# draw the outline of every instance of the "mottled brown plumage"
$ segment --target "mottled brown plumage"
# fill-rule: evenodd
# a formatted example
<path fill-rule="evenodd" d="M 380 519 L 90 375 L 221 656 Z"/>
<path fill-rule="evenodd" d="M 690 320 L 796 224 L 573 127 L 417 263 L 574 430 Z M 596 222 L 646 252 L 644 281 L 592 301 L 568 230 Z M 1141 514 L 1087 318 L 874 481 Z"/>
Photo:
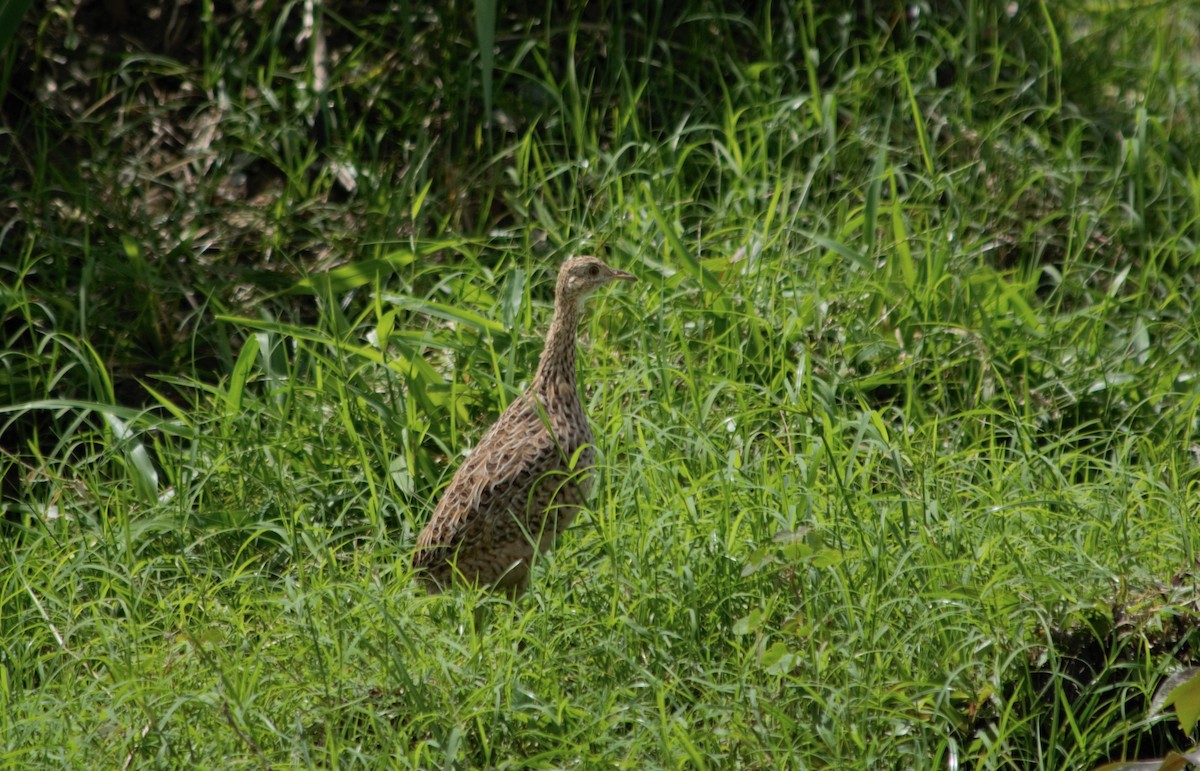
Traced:
<path fill-rule="evenodd" d="M 591 483 L 588 471 L 594 463 L 593 437 L 579 398 L 576 377 L 575 346 L 584 297 L 595 288 L 615 280 L 636 281 L 631 274 L 611 268 L 592 256 L 578 256 L 565 261 L 558 274 L 554 313 L 536 374 L 528 391 L 512 403 L 484 435 L 445 490 L 429 524 L 421 531 L 413 561 L 431 592 L 445 588 L 456 577 L 505 590 L 514 597 L 525 589 L 534 548 L 545 552 L 575 516 Z"/>

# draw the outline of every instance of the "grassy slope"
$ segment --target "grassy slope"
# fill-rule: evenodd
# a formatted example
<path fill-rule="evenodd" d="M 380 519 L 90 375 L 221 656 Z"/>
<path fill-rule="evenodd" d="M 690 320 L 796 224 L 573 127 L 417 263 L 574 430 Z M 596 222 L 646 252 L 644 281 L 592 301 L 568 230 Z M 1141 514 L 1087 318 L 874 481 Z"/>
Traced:
<path fill-rule="evenodd" d="M 0 576 L 0 744 L 6 764 L 262 766 L 946 767 L 1085 768 L 1107 758 L 1162 752 L 1169 732 L 1146 730 L 1143 702 L 1172 660 L 1193 656 L 1197 413 L 1200 324 L 1195 306 L 1200 196 L 1195 12 L 1167 6 L 1006 14 L 988 2 L 914 21 L 829 16 L 807 4 L 740 17 L 710 12 L 624 18 L 619 8 L 501 21 L 494 126 L 483 128 L 468 16 L 396 16 L 370 4 L 325 13 L 329 60 L 301 32 L 300 8 L 270 5 L 256 13 L 129 28 L 136 42 L 80 47 L 100 23 L 68 8 L 28 30 L 8 79 L 6 227 L 0 234 L 6 313 L 4 474 L 8 527 Z M 643 280 L 590 303 L 583 367 L 602 463 L 598 498 L 517 606 L 463 591 L 429 599 L 411 586 L 406 554 L 451 466 L 532 372 L 549 307 L 549 271 L 567 253 L 596 249 Z M 490 605 L 485 629 L 474 629 L 472 607 Z M 89 63 L 72 77 L 62 59 Z"/>

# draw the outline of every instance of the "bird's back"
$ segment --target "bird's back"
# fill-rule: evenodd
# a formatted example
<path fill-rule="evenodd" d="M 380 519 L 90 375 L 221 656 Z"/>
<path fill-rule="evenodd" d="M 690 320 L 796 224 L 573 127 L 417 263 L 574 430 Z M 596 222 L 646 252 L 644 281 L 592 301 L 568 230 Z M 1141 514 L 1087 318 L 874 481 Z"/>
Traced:
<path fill-rule="evenodd" d="M 457 572 L 470 581 L 519 592 L 524 587 L 535 548 L 542 551 L 550 547 L 558 533 L 567 528 L 582 502 L 589 482 L 586 472 L 594 462 L 592 435 L 572 384 L 571 393 L 536 388 L 514 401 L 486 433 L 456 473 L 437 506 L 431 520 L 419 536 L 414 563 L 437 588 L 445 588 Z"/>

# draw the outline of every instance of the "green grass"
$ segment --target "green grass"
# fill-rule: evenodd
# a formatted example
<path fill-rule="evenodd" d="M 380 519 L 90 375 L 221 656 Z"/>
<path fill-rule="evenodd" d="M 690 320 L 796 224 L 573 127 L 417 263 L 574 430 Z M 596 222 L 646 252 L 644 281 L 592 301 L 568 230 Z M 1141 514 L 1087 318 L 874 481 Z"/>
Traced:
<path fill-rule="evenodd" d="M 2 64 L 0 291 L 5 309 L 0 365 L 0 479 L 5 517 L 0 566 L 0 763 L 6 767 L 1091 768 L 1112 759 L 1160 756 L 1193 743 L 1149 703 L 1167 673 L 1196 659 L 1200 406 L 1200 179 L 1199 14 L 1182 3 L 1082 4 L 928 3 L 916 17 L 887 4 L 827 7 L 812 0 L 732 11 L 717 3 L 636 14 L 622 7 L 498 9 L 489 117 L 486 113 L 472 7 L 405 11 L 377 4 L 316 7 L 317 36 L 304 34 L 303 5 L 270 2 L 231 11 L 209 3 L 119 21 L 69 2 L 30 12 Z M 463 452 L 530 379 L 550 312 L 553 270 L 567 254 L 593 251 L 641 279 L 590 301 L 580 364 L 600 458 L 596 496 L 517 604 L 465 589 L 429 598 L 411 580 L 410 549 Z"/>

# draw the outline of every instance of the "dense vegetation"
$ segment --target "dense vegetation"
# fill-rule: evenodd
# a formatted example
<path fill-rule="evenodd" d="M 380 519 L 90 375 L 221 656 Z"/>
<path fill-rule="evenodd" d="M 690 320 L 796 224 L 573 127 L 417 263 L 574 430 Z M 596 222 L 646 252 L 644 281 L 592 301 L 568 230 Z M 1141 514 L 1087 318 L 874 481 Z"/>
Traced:
<path fill-rule="evenodd" d="M 0 377 L 0 758 L 5 766 L 138 767 L 1088 768 L 1112 759 L 1159 756 L 1194 743 L 1151 699 L 1167 674 L 1197 658 L 1200 473 L 1200 11 L 1188 2 L 761 2 L 473 4 L 54 0 L 32 7 L 0 60 L 0 290 L 4 308 Z M 517 604 L 466 589 L 430 598 L 413 585 L 408 559 L 415 535 L 466 449 L 531 376 L 548 314 L 553 270 L 567 254 L 593 252 L 642 279 L 590 302 L 580 363 L 600 454 L 598 495 Z"/>

